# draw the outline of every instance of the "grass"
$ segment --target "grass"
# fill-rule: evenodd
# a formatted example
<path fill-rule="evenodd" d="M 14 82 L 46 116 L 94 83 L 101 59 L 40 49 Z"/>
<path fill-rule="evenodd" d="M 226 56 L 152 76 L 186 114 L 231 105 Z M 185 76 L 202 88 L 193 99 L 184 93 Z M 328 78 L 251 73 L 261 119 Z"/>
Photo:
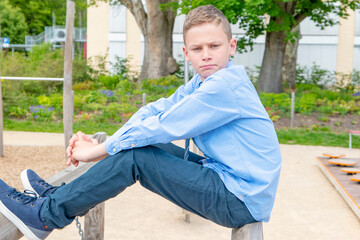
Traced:
<path fill-rule="evenodd" d="M 280 144 L 316 145 L 319 146 L 348 147 L 349 141 L 348 133 L 338 133 L 324 132 L 317 130 L 311 130 L 303 128 L 286 128 L 282 129 L 278 129 L 277 132 Z M 20 120 L 4 119 L 4 130 L 11 131 L 47 132 L 62 133 L 63 131 L 63 122 L 37 122 L 26 120 Z M 102 123 L 91 121 L 85 121 L 83 122 L 74 122 L 73 128 L 73 132 L 81 131 L 88 134 L 92 134 L 98 132 L 106 132 L 109 136 L 115 133 L 121 126 L 121 124 L 117 125 L 116 124 Z M 352 141 L 352 148 L 360 148 L 360 136 L 353 136 Z"/>
<path fill-rule="evenodd" d="M 26 120 L 20 120 L 4 119 L 4 130 L 11 131 L 19 131 L 40 132 L 44 132 L 63 133 L 64 129 L 63 128 L 63 122 L 37 122 Z M 73 122 L 73 132 L 81 131 L 87 134 L 92 134 L 98 132 L 105 132 L 109 135 L 111 135 L 117 131 L 121 126 L 121 125 L 112 124 L 104 123 L 99 124 L 98 122 L 90 121 L 83 122 Z"/>
<path fill-rule="evenodd" d="M 337 133 L 316 131 L 303 128 L 296 128 L 292 129 L 286 128 L 284 129 L 278 129 L 277 132 L 278 137 L 281 144 L 287 144 L 310 145 L 323 146 L 344 147 L 349 147 L 349 137 L 348 133 Z M 353 136 L 352 141 L 352 148 L 360 148 L 360 136 Z"/>

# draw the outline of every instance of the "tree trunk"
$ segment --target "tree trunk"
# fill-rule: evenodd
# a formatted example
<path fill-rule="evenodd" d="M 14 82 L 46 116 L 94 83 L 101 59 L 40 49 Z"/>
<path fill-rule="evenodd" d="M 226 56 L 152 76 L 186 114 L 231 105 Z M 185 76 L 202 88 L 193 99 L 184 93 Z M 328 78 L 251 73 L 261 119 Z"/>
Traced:
<path fill-rule="evenodd" d="M 144 59 L 140 79 L 149 78 L 157 78 L 168 75 L 174 73 L 177 69 L 177 64 L 174 71 L 173 63 L 174 61 L 172 55 L 172 38 L 173 28 L 175 17 L 175 13 L 171 10 L 161 10 L 157 2 L 157 1 L 148 0 L 147 2 L 148 16 L 147 29 L 147 34 L 144 34 L 145 47 L 144 50 Z"/>
<path fill-rule="evenodd" d="M 292 33 L 297 33 L 299 37 L 294 40 L 294 42 L 288 41 L 286 45 L 285 55 L 284 58 L 282 70 L 282 78 L 284 83 L 287 84 L 288 88 L 293 89 L 295 89 L 295 85 L 296 71 L 297 56 L 299 40 L 301 39 L 300 26 L 301 25 L 297 25 L 297 26 L 293 28 Z"/>
<path fill-rule="evenodd" d="M 140 77 L 141 79 L 150 78 L 157 78 L 171 74 L 177 71 L 178 67 L 176 62 L 172 55 L 172 36 L 174 23 L 176 14 L 171 7 L 162 10 L 159 5 L 172 1 L 173 0 L 146 0 L 146 12 L 141 0 L 117 0 L 128 8 L 134 16 L 144 38 L 144 58 Z"/>
<path fill-rule="evenodd" d="M 266 43 L 264 55 L 260 72 L 257 88 L 258 92 L 275 93 L 280 93 L 283 91 L 282 76 L 282 67 L 285 51 L 286 44 L 285 39 L 285 33 L 282 31 L 277 32 L 267 32 L 266 37 Z"/>

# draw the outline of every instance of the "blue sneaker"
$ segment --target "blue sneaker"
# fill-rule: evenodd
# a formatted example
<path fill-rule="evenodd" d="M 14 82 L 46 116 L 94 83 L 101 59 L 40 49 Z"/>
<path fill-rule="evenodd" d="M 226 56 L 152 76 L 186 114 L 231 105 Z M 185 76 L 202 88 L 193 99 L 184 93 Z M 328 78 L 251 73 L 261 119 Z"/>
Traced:
<path fill-rule="evenodd" d="M 58 187 L 57 186 L 53 186 L 49 184 L 44 180 L 37 175 L 33 170 L 29 169 L 26 169 L 22 171 L 20 176 L 21 178 L 22 183 L 25 189 L 28 189 L 34 192 L 40 197 L 45 197 L 52 193 L 56 191 Z M 64 185 L 65 183 L 61 184 Z"/>
<path fill-rule="evenodd" d="M 25 237 L 31 240 L 40 240 L 44 239 L 51 233 L 53 229 L 49 229 L 40 219 L 40 210 L 42 205 L 46 198 L 37 198 L 35 193 L 28 190 L 26 190 L 23 194 L 16 189 L 9 186 L 4 182 L 0 179 L 0 212 L 10 221 L 23 233 Z"/>

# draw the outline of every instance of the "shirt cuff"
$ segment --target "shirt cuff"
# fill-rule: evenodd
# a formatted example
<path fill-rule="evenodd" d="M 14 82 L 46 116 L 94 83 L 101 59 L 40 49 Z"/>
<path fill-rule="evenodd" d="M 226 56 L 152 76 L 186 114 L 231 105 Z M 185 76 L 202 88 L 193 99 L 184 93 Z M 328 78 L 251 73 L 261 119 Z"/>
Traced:
<path fill-rule="evenodd" d="M 119 141 L 112 139 L 112 136 L 105 141 L 105 148 L 108 154 L 110 155 L 114 155 L 121 151 L 126 149 L 130 149 L 136 147 L 136 144 L 128 141 L 119 142 Z"/>

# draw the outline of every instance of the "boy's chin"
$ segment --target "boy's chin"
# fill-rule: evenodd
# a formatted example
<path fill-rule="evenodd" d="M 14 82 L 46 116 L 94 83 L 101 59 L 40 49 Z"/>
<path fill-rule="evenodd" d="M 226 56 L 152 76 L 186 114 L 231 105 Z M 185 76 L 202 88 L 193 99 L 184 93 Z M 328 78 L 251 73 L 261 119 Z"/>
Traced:
<path fill-rule="evenodd" d="M 218 71 L 220 69 L 212 69 L 214 70 L 203 72 L 205 73 L 201 74 L 201 78 L 204 80 L 208 78 L 210 76 Z"/>

